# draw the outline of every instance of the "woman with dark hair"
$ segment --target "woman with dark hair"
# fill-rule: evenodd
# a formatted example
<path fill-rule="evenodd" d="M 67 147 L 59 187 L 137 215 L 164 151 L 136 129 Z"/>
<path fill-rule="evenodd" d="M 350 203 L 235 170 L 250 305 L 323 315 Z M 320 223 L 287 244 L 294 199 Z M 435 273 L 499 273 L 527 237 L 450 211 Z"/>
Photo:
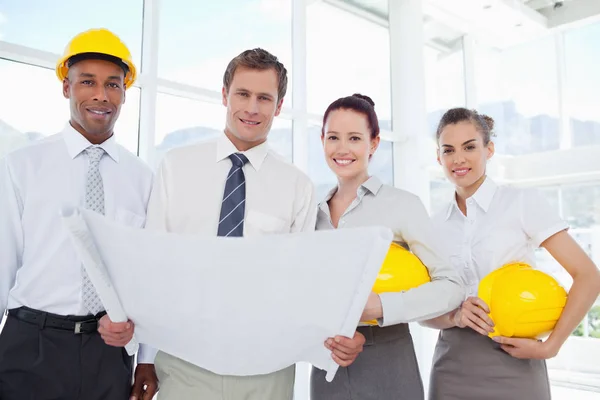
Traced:
<path fill-rule="evenodd" d="M 416 400 L 424 398 L 423 388 L 408 322 L 433 318 L 456 308 L 464 298 L 464 291 L 457 273 L 445 260 L 426 210 L 418 197 L 406 191 L 383 184 L 377 177 L 368 175 L 368 165 L 380 142 L 378 121 L 373 102 L 369 97 L 356 94 L 335 100 L 325 111 L 321 136 L 327 164 L 337 177 L 338 183 L 319 205 L 316 229 L 323 230 L 379 225 L 390 228 L 394 234 L 394 242 L 412 251 L 428 268 L 431 282 L 405 292 L 371 294 L 362 315 L 361 321 L 377 320 L 377 327 L 363 323 L 356 329 L 360 334 L 351 339 L 337 341 L 332 339 L 326 340 L 326 347 L 332 351 L 332 357 L 342 366 L 331 383 L 326 383 L 324 371 L 314 368 L 311 377 L 311 400 Z M 348 358 L 345 354 L 354 352 L 355 341 L 366 339 L 363 350 L 351 365 L 338 361 Z"/>
<path fill-rule="evenodd" d="M 435 226 L 451 249 L 451 256 L 458 271 L 464 277 L 468 297 L 458 309 L 423 324 L 441 330 L 434 356 L 429 395 L 430 400 L 482 400 L 530 399 L 543 400 L 551 398 L 545 360 L 555 356 L 564 342 L 583 318 L 598 297 L 600 290 L 600 272 L 587 255 L 566 231 L 568 227 L 542 195 L 535 190 L 498 186 L 486 174 L 486 163 L 494 154 L 493 132 L 494 120 L 469 109 L 457 108 L 446 111 L 437 128 L 438 159 L 447 177 L 455 186 L 455 191 L 447 206 L 434 218 Z M 566 305 L 554 330 L 546 341 L 522 338 L 487 337 L 493 330 L 494 323 L 488 315 L 490 307 L 477 294 L 480 280 L 491 272 L 511 262 L 521 262 L 535 266 L 534 249 L 542 246 L 567 270 L 574 279 Z"/>

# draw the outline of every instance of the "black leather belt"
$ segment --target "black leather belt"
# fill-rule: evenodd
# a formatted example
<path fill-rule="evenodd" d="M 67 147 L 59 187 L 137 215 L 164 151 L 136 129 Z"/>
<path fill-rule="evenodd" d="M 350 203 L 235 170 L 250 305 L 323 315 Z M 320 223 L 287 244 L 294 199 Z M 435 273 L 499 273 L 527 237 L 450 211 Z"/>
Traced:
<path fill-rule="evenodd" d="M 27 323 L 38 325 L 40 329 L 49 328 L 71 331 L 75 334 L 83 334 L 96 332 L 98 328 L 98 321 L 101 316 L 107 313 L 103 312 L 95 316 L 90 315 L 86 316 L 63 316 L 32 309 L 27 307 L 22 307 L 14 309 L 9 309 L 8 315 Z"/>

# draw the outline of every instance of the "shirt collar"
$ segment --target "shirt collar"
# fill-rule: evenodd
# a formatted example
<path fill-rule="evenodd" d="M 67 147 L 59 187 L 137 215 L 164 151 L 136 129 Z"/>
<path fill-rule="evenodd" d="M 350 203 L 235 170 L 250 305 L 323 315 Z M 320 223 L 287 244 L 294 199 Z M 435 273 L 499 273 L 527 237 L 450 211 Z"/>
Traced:
<path fill-rule="evenodd" d="M 88 147 L 93 145 L 69 123 L 67 123 L 62 133 L 69 154 L 72 159 L 76 157 Z M 115 162 L 119 163 L 119 150 L 115 138 L 115 134 L 99 145 Z"/>
<path fill-rule="evenodd" d="M 245 155 L 254 169 L 258 171 L 263 163 L 269 151 L 269 147 L 266 141 L 246 151 L 239 151 L 224 133 L 217 141 L 217 154 L 216 161 L 218 162 L 227 158 L 234 153 L 240 153 Z"/>
<path fill-rule="evenodd" d="M 488 211 L 494 195 L 496 191 L 497 187 L 496 183 L 490 178 L 486 176 L 485 180 L 472 197 L 479 206 L 487 213 Z"/>
<path fill-rule="evenodd" d="M 374 195 L 377 195 L 383 184 L 379 178 L 375 176 L 372 176 L 360 186 L 366 189 Z"/>
<path fill-rule="evenodd" d="M 450 218 L 454 210 L 458 210 L 459 209 L 456 201 L 456 192 L 452 190 L 452 196 L 449 201 L 448 204 L 446 213 L 445 218 L 446 221 Z"/>
<path fill-rule="evenodd" d="M 375 176 L 370 176 L 357 190 L 357 196 L 360 201 L 368 191 L 369 192 L 376 196 L 379 191 L 383 185 L 379 178 Z M 339 187 L 335 186 L 328 193 L 325 197 L 319 204 L 319 208 L 324 207 L 337 191 Z"/>
<path fill-rule="evenodd" d="M 472 197 L 480 208 L 487 213 L 488 211 L 494 195 L 496 192 L 498 185 L 487 175 L 482 184 L 472 196 Z M 459 210 L 459 208 L 456 199 L 456 192 L 453 191 L 451 200 L 449 204 L 446 216 L 446 220 L 448 220 L 452 214 L 453 210 Z"/>
<path fill-rule="evenodd" d="M 321 207 L 321 205 L 326 204 L 333 196 L 337 191 L 338 187 L 336 186 L 330 190 L 324 198 L 319 204 L 319 207 Z"/>

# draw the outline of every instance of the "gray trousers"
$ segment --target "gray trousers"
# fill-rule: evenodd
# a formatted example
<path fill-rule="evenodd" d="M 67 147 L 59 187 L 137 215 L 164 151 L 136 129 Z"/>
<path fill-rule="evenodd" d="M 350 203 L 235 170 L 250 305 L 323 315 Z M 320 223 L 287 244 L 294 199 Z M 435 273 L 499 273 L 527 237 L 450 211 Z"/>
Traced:
<path fill-rule="evenodd" d="M 325 379 L 326 372 L 313 367 L 311 378 L 311 400 L 424 400 L 424 394 L 422 381 L 420 375 L 411 335 L 407 324 L 400 324 L 388 327 L 359 327 L 358 331 L 365 335 L 366 341 L 363 351 L 357 358 L 353 364 L 345 368 L 340 367 L 333 381 L 329 384 Z"/>
<path fill-rule="evenodd" d="M 160 390 L 158 394 L 158 400 L 292 400 L 295 377 L 295 365 L 271 374 L 239 377 L 218 375 L 163 352 L 159 351 L 155 360 L 155 365 L 160 384 Z"/>
<path fill-rule="evenodd" d="M 514 358 L 502 350 L 499 345 L 488 337 L 480 334 L 469 328 L 454 328 L 441 331 L 435 351 L 431 376 L 429 395 L 429 400 L 549 400 L 551 396 L 545 360 L 525 360 Z"/>

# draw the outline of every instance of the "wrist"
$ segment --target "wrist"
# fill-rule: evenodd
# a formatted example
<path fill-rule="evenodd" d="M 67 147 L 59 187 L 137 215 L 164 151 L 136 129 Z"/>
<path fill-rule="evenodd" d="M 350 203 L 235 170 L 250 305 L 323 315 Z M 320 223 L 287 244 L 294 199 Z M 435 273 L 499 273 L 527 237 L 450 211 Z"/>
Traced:
<path fill-rule="evenodd" d="M 560 343 L 556 340 L 551 337 L 550 337 L 545 341 L 543 342 L 544 354 L 546 359 L 549 359 L 555 357 L 558 353 L 562 345 L 562 343 Z"/>
<path fill-rule="evenodd" d="M 452 327 L 460 327 L 459 323 L 457 321 L 457 315 L 460 309 L 461 308 L 458 308 L 450 312 L 448 316 L 450 325 Z"/>
<path fill-rule="evenodd" d="M 376 296 L 376 299 L 374 307 L 374 318 L 377 319 L 383 318 L 383 307 L 381 299 L 381 298 L 378 293 Z"/>
<path fill-rule="evenodd" d="M 373 294 L 370 298 L 363 312 L 363 317 L 367 320 L 372 320 L 376 319 L 383 318 L 383 309 L 381 299 L 379 295 Z"/>

